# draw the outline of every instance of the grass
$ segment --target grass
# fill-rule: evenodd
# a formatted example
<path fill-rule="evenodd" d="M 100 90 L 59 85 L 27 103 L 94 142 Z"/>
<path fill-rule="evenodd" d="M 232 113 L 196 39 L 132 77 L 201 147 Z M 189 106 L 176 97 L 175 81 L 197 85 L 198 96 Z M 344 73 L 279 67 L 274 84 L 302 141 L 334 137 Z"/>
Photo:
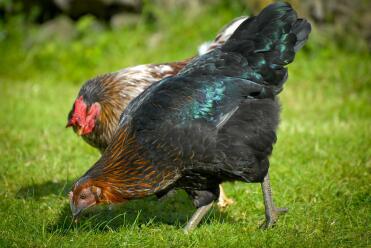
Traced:
<path fill-rule="evenodd" d="M 99 154 L 65 128 L 67 114 L 82 82 L 95 74 L 114 70 L 133 64 L 176 60 L 191 56 L 199 42 L 212 37 L 219 27 L 238 13 L 231 11 L 225 13 L 214 23 L 204 21 L 211 17 L 197 18 L 173 27 L 171 20 L 160 22 L 162 26 L 147 28 L 143 26 L 123 32 L 109 32 L 98 34 L 86 34 L 67 44 L 52 41 L 33 45 L 31 50 L 22 43 L 24 37 L 15 31 L 10 33 L 10 38 L 1 42 L 0 47 L 3 52 L 0 64 L 0 247 L 100 247 L 105 246 L 154 247 L 370 247 L 370 214 L 371 210 L 370 181 L 371 130 L 370 83 L 369 71 L 371 64 L 369 53 L 338 48 L 327 39 L 321 39 L 321 34 L 314 33 L 309 44 L 290 67 L 290 77 L 281 95 L 282 109 L 282 120 L 271 162 L 271 176 L 275 200 L 278 206 L 290 207 L 289 213 L 281 217 L 276 227 L 270 230 L 259 230 L 259 225 L 264 218 L 262 197 L 259 184 L 229 183 L 225 185 L 226 191 L 237 203 L 220 213 L 215 207 L 196 231 L 186 236 L 181 229 L 194 210 L 190 201 L 184 192 L 180 191 L 172 198 L 159 202 L 154 198 L 133 201 L 110 210 L 104 207 L 88 213 L 79 225 L 72 224 L 67 196 L 71 184 L 97 160 Z M 155 45 L 148 45 L 147 40 L 161 38 Z"/>

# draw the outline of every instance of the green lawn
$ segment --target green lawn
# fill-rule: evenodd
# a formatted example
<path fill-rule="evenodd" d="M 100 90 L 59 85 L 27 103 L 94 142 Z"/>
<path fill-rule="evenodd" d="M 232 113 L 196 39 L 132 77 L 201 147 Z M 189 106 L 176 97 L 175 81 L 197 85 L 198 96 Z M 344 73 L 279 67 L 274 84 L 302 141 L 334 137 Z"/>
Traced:
<path fill-rule="evenodd" d="M 36 46 L 25 54 L 27 48 L 2 41 L 3 59 L 0 64 L 0 247 L 32 247 L 49 246 L 88 247 L 117 246 L 140 247 L 350 247 L 370 247 L 371 198 L 370 194 L 371 116 L 371 103 L 370 78 L 371 60 L 368 52 L 343 50 L 320 39 L 320 34 L 314 34 L 310 43 L 290 67 L 290 77 L 281 95 L 282 107 L 282 119 L 275 148 L 271 160 L 271 177 L 275 200 L 278 206 L 289 207 L 289 213 L 281 217 L 272 230 L 260 230 L 259 226 L 265 218 L 261 191 L 259 184 L 229 183 L 225 185 L 227 194 L 237 202 L 222 213 L 216 207 L 192 234 L 186 236 L 181 229 L 194 210 L 190 201 L 184 192 L 180 191 L 173 197 L 159 202 L 154 197 L 131 202 L 112 210 L 102 207 L 99 211 L 88 213 L 79 225 L 72 224 L 67 195 L 72 183 L 98 159 L 99 154 L 65 127 L 67 114 L 82 82 L 98 73 L 115 70 L 128 65 L 154 61 L 158 62 L 183 58 L 193 55 L 196 45 L 202 40 L 211 38 L 221 24 L 232 17 L 228 14 L 211 27 L 204 24 L 191 31 L 192 22 L 179 28 L 165 32 L 160 42 L 154 46 L 148 46 L 145 41 L 153 36 L 152 30 L 136 30 L 123 34 L 96 35 L 92 34 L 68 44 L 49 43 Z M 112 37 L 120 37 L 123 42 L 111 41 Z"/>

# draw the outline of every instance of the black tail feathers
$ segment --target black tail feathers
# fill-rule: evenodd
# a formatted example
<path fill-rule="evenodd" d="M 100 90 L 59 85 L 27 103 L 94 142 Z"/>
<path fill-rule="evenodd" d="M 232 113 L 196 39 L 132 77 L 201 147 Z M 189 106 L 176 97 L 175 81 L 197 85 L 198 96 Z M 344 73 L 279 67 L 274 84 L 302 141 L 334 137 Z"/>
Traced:
<path fill-rule="evenodd" d="M 258 15 L 244 21 L 225 44 L 222 48 L 222 51 L 227 52 L 239 53 L 245 57 L 248 63 L 249 70 L 246 74 L 246 79 L 253 79 L 260 78 L 262 83 L 274 86 L 277 94 L 282 90 L 282 86 L 287 78 L 287 70 L 284 66 L 290 63 L 294 60 L 295 54 L 305 43 L 311 30 L 311 26 L 305 19 L 298 19 L 296 13 L 289 4 L 281 2 L 269 5 Z"/>

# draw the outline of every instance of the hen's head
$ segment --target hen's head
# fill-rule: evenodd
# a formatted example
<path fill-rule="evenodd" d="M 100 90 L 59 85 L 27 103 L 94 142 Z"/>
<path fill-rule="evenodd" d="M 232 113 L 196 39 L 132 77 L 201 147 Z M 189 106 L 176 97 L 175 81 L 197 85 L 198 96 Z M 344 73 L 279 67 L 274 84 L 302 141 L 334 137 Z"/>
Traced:
<path fill-rule="evenodd" d="M 73 217 L 77 219 L 81 212 L 86 209 L 92 207 L 101 203 L 103 199 L 102 188 L 94 185 L 88 180 L 83 180 L 81 183 L 81 178 L 80 180 L 76 182 L 69 194 L 70 205 L 73 216 Z"/>
<path fill-rule="evenodd" d="M 69 112 L 68 121 L 66 127 L 73 127 L 74 131 L 79 135 L 85 135 L 89 134 L 93 131 L 96 124 L 96 122 L 101 110 L 101 105 L 97 102 L 91 104 L 87 104 L 84 100 L 83 96 L 81 96 L 75 100 L 74 106 L 70 113 Z"/>
<path fill-rule="evenodd" d="M 74 219 L 78 219 L 79 216 L 84 210 L 100 204 L 109 204 L 122 203 L 128 201 L 117 187 L 111 187 L 116 184 L 113 182 L 109 182 L 112 178 L 108 176 L 104 175 L 105 181 L 95 179 L 89 176 L 85 175 L 78 180 L 73 186 L 69 194 L 70 206 Z"/>

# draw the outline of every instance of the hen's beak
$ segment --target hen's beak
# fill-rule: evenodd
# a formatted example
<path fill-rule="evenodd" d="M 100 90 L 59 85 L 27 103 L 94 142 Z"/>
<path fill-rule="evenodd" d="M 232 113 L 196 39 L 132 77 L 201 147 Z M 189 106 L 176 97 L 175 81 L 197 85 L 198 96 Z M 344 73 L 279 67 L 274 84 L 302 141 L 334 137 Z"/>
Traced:
<path fill-rule="evenodd" d="M 78 223 L 80 218 L 81 210 L 81 209 L 76 210 L 78 211 L 72 212 L 73 217 L 72 215 L 72 220 L 74 223 Z"/>
<path fill-rule="evenodd" d="M 73 203 L 73 194 L 71 191 L 69 194 L 70 202 L 70 206 L 73 217 L 72 216 L 73 222 L 77 223 L 79 219 L 79 217 L 83 209 L 76 207 Z"/>
<path fill-rule="evenodd" d="M 84 127 L 79 126 L 77 130 L 77 134 L 80 136 L 82 136 L 83 135 Z"/>
<path fill-rule="evenodd" d="M 78 223 L 83 209 L 81 208 L 75 207 L 72 203 L 70 204 L 72 215 L 72 220 L 74 223 Z"/>
<path fill-rule="evenodd" d="M 80 136 L 82 136 L 84 133 L 84 127 L 86 126 L 81 126 L 78 124 L 74 124 L 70 121 L 68 121 L 67 125 L 66 123 L 66 128 L 72 127 L 75 126 L 77 130 L 76 133 Z"/>

